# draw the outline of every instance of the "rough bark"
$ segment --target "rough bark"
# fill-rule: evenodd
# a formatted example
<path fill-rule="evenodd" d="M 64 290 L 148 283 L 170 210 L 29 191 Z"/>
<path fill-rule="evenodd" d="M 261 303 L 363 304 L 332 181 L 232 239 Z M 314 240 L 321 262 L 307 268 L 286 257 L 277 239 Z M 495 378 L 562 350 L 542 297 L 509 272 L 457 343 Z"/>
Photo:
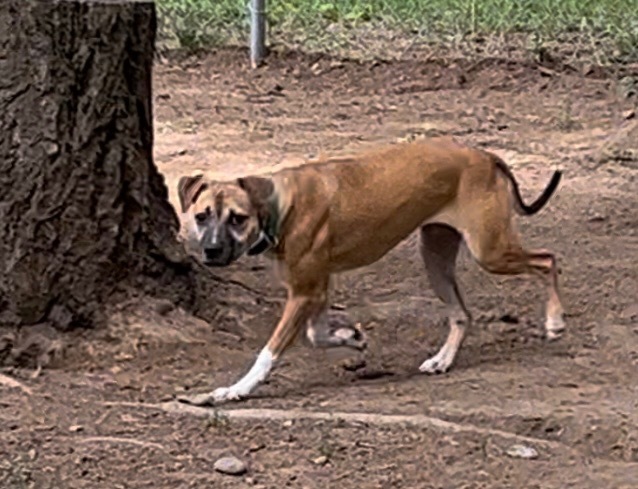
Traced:
<path fill-rule="evenodd" d="M 152 277 L 160 291 L 164 284 L 173 284 L 172 290 L 188 291 L 193 277 L 174 238 L 178 223 L 174 212 L 167 200 L 167 188 L 152 159 L 153 132 L 152 127 L 151 74 L 156 26 L 155 6 L 152 2 L 105 3 L 46 0 L 1 0 L 0 13 L 0 324 L 31 324 L 49 321 L 62 328 L 90 325 L 101 319 L 102 306 L 116 285 L 134 277 Z"/>

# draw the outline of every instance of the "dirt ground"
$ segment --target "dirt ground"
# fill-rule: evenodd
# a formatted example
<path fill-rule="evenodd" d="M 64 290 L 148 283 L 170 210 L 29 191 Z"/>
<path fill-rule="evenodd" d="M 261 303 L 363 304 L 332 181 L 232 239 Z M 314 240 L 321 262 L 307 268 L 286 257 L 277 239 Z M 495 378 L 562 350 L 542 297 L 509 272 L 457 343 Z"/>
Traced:
<path fill-rule="evenodd" d="M 237 408 L 280 409 L 279 414 L 299 418 L 289 422 L 257 411 L 258 419 L 240 419 L 212 410 L 202 416 L 166 411 L 175 395 L 228 384 L 246 370 L 278 319 L 284 296 L 263 258 L 248 258 L 217 274 L 235 283 L 236 297 L 210 324 L 177 309 L 133 298 L 114 312 L 109 329 L 72 334 L 72 351 L 41 371 L 28 368 L 6 368 L 0 384 L 0 487 L 5 488 L 413 488 L 638 488 L 638 230 L 637 141 L 621 139 L 635 119 L 636 99 L 611 78 L 503 61 L 360 63 L 294 54 L 278 55 L 259 71 L 248 71 L 244 55 L 227 49 L 202 58 L 158 64 L 155 76 L 156 160 L 174 198 L 175 179 L 198 168 L 226 177 L 300 162 L 305 157 L 426 135 L 448 134 L 495 151 L 511 164 L 528 200 L 539 193 L 555 164 L 565 170 L 564 183 L 540 215 L 518 222 L 529 245 L 550 248 L 558 254 L 568 327 L 563 339 L 549 343 L 543 338 L 543 291 L 534 279 L 488 277 L 463 252 L 459 264 L 461 284 L 476 320 L 451 372 L 435 377 L 418 374 L 418 365 L 440 347 L 447 333 L 443 308 L 429 289 L 413 236 L 374 266 L 343 275 L 336 280 L 332 302 L 365 327 L 371 343 L 360 369 L 352 366 L 362 358 L 351 353 L 314 351 L 302 342 L 290 351 L 267 383 Z M 244 476 L 221 475 L 213 470 L 214 461 L 225 455 L 236 455 L 248 465 Z M 313 419 L 311 413 L 373 413 L 365 419 Z M 507 453 L 518 443 L 536 449 L 537 458 L 518 458 Z M 605 151 L 612 143 L 625 152 Z"/>

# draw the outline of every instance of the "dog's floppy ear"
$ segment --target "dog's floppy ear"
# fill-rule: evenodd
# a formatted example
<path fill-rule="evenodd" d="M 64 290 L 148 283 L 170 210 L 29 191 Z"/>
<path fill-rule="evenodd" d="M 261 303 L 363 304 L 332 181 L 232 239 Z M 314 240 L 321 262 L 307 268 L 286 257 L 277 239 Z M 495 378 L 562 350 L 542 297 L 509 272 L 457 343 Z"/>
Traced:
<path fill-rule="evenodd" d="M 237 180 L 238 185 L 247 193 L 251 203 L 255 208 L 260 209 L 264 208 L 267 202 L 272 195 L 275 189 L 274 184 L 270 178 L 255 176 L 240 177 Z"/>
<path fill-rule="evenodd" d="M 178 194 L 182 211 L 182 213 L 186 212 L 191 205 L 196 201 L 201 192 L 207 188 L 207 184 L 203 179 L 205 175 L 199 174 L 192 176 L 184 176 L 179 179 L 178 184 Z"/>

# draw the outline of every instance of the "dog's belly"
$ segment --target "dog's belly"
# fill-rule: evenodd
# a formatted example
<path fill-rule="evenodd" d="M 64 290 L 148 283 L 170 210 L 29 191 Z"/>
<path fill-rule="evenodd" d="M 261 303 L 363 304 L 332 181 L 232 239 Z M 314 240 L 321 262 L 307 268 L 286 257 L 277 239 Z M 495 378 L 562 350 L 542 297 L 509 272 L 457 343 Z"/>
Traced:
<path fill-rule="evenodd" d="M 384 256 L 402 240 L 399 240 L 396 244 L 390 245 L 371 245 L 368 243 L 362 244 L 355 249 L 349 250 L 334 254 L 331 253 L 330 260 L 330 273 L 337 273 L 351 270 L 373 264 Z"/>
<path fill-rule="evenodd" d="M 454 202 L 434 211 L 430 208 L 421 209 L 421 212 L 406 213 L 390 220 L 358 220 L 354 219 L 341 223 L 348 232 L 331 232 L 330 261 L 330 269 L 331 273 L 343 272 L 369 265 L 379 260 L 409 236 L 422 225 L 438 223 L 458 228 L 456 206 Z"/>

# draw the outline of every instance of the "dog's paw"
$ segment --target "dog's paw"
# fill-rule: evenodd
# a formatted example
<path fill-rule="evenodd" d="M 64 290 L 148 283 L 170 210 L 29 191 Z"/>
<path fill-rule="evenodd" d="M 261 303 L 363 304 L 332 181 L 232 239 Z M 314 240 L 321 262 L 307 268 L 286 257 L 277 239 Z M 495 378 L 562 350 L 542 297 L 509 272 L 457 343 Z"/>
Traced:
<path fill-rule="evenodd" d="M 340 327 L 332 332 L 332 336 L 340 341 L 342 345 L 359 351 L 364 351 L 367 347 L 367 339 L 359 324 L 352 326 Z"/>
<path fill-rule="evenodd" d="M 431 358 L 423 362 L 419 368 L 420 371 L 427 374 L 441 374 L 447 372 L 450 368 L 454 360 L 454 356 L 449 354 L 446 351 L 442 350 Z"/>
<path fill-rule="evenodd" d="M 228 401 L 239 401 L 242 397 L 237 390 L 229 387 L 222 387 L 213 391 L 199 394 L 178 396 L 176 401 L 195 406 L 210 406 Z"/>
<path fill-rule="evenodd" d="M 212 393 L 212 399 L 215 403 L 219 403 L 231 401 L 239 401 L 242 397 L 241 393 L 235 389 L 231 387 L 221 387 L 216 389 Z"/>
<path fill-rule="evenodd" d="M 565 324 L 564 320 L 562 316 L 548 318 L 545 325 L 546 333 L 546 338 L 551 341 L 561 338 L 565 329 Z"/>

